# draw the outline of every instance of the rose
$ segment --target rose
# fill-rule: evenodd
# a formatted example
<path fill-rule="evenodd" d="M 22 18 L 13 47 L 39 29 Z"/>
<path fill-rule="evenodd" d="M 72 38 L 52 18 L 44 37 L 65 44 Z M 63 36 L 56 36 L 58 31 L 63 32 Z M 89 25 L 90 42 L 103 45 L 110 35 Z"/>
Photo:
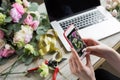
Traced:
<path fill-rule="evenodd" d="M 32 22 L 30 26 L 34 29 L 32 30 L 36 30 L 39 25 L 39 21 L 36 20 Z"/>
<path fill-rule="evenodd" d="M 32 23 L 33 19 L 33 18 L 29 13 L 23 23 L 24 24 L 30 25 Z"/>
<path fill-rule="evenodd" d="M 17 11 L 22 15 L 25 13 L 24 9 L 22 5 L 18 3 L 14 3 L 12 6 L 14 9 L 15 7 Z"/>
<path fill-rule="evenodd" d="M 21 26 L 21 30 L 19 30 L 19 31 L 15 33 L 13 40 L 14 44 L 18 45 L 18 47 L 23 47 L 23 46 L 29 42 L 30 42 L 30 41 L 32 38 L 33 30 L 30 26 L 24 25 Z M 20 45 L 21 46 L 19 46 L 19 45 Z"/>
<path fill-rule="evenodd" d="M 0 39 L 3 39 L 4 37 L 4 33 L 1 29 L 0 31 Z"/>
<path fill-rule="evenodd" d="M 30 41 L 32 38 L 33 30 L 30 26 L 24 25 L 20 26 L 23 28 L 21 29 L 24 33 L 24 39 L 25 43 L 31 42 Z"/>
<path fill-rule="evenodd" d="M 11 50 L 11 49 L 4 49 L 2 50 L 2 53 L 0 53 L 1 55 L 0 55 L 1 57 L 8 57 L 11 56 L 15 52 L 15 50 Z M 1 52 L 1 51 L 0 52 Z"/>
<path fill-rule="evenodd" d="M 11 49 L 11 46 L 8 44 L 6 44 L 5 47 L 6 48 L 0 49 L 0 57 L 8 57 L 15 53 L 15 50 Z"/>
<path fill-rule="evenodd" d="M 15 9 L 17 8 L 12 8 L 10 11 L 10 15 L 12 18 L 14 23 L 15 22 L 19 22 L 20 18 L 22 18 L 22 15 Z"/>
<path fill-rule="evenodd" d="M 10 15 L 12 18 L 14 23 L 15 22 L 19 22 L 20 18 L 22 18 L 22 16 L 25 12 L 23 6 L 19 3 L 15 3 L 11 6 L 13 7 L 10 11 Z"/>

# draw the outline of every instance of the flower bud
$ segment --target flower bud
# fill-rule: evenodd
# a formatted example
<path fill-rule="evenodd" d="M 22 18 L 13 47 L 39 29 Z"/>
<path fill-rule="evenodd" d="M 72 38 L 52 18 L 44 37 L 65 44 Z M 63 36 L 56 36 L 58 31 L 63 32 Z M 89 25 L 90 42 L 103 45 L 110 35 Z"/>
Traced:
<path fill-rule="evenodd" d="M 118 15 L 118 13 L 116 9 L 115 9 L 110 13 L 115 17 L 119 16 Z"/>
<path fill-rule="evenodd" d="M 35 50 L 33 46 L 29 44 L 27 44 L 24 46 L 26 53 L 28 51 L 35 56 L 37 56 L 37 53 L 36 55 Z"/>
<path fill-rule="evenodd" d="M 6 15 L 5 15 L 1 13 L 0 14 L 0 25 L 4 24 Z"/>
<path fill-rule="evenodd" d="M 22 4 L 22 1 L 20 0 L 15 0 L 15 2 Z"/>
<path fill-rule="evenodd" d="M 40 76 L 43 77 L 47 77 L 49 73 L 49 67 L 44 63 L 43 62 L 41 66 L 39 66 L 39 68 Z"/>
<path fill-rule="evenodd" d="M 5 49 L 10 49 L 11 46 L 9 44 L 5 44 Z"/>

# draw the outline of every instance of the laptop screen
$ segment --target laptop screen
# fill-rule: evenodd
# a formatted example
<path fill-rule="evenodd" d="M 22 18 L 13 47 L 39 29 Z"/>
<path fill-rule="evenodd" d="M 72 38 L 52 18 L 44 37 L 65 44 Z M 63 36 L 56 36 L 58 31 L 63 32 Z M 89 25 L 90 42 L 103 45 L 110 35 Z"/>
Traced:
<path fill-rule="evenodd" d="M 100 1 L 98 0 L 44 0 L 48 14 L 50 21 L 57 20 L 59 20 L 65 17 L 67 17 L 83 11 L 86 10 L 88 10 L 89 9 L 100 5 Z"/>

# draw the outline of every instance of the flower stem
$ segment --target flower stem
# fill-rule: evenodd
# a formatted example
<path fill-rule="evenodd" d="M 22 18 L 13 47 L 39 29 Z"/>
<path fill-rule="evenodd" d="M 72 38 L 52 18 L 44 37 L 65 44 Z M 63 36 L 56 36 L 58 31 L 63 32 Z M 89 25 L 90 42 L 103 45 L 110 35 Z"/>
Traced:
<path fill-rule="evenodd" d="M 7 71 L 7 75 L 6 73 L 5 76 L 3 80 L 6 80 L 7 77 L 11 72 L 16 63 L 22 58 L 24 54 L 21 55 L 17 57 L 19 58 L 9 67 L 8 67 L 4 70 L 2 71 L 8 70 L 6 69 L 10 68 L 8 72 Z M 3 72 L 3 74 L 4 74 L 4 73 Z"/>
<path fill-rule="evenodd" d="M 0 76 L 3 76 L 9 74 L 9 75 L 12 74 L 10 75 L 15 74 L 23 74 L 28 72 L 23 71 L 25 72 L 16 72 L 10 73 L 8 72 L 0 74 Z"/>
<path fill-rule="evenodd" d="M 10 70 L 8 71 L 3 80 L 6 80 L 7 77 L 9 73 L 10 73 L 14 66 L 17 62 L 19 60 L 16 60 L 11 66 Z"/>

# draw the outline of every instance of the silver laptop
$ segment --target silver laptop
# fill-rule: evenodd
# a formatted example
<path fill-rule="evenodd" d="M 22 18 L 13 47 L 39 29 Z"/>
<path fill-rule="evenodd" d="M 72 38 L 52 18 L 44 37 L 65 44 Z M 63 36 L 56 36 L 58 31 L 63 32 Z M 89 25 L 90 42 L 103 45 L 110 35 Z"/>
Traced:
<path fill-rule="evenodd" d="M 105 8 L 100 5 L 100 1 L 98 0 L 44 0 L 48 15 L 52 26 L 57 33 L 61 41 L 65 47 L 67 51 L 69 51 L 71 50 L 69 45 L 63 35 L 64 31 L 72 24 L 74 24 L 79 30 L 79 34 L 80 34 L 82 38 L 92 38 L 98 40 L 99 40 L 114 34 L 118 32 L 120 32 L 120 23 L 113 17 L 112 16 Z"/>

